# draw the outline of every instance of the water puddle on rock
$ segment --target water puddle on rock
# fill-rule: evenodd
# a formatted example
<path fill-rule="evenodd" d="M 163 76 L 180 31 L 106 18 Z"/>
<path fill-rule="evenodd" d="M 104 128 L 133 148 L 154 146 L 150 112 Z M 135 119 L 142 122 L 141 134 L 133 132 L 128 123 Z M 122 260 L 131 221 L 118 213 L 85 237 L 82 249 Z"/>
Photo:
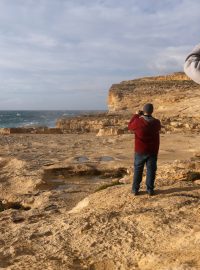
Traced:
<path fill-rule="evenodd" d="M 102 156 L 100 159 L 100 161 L 109 161 L 107 162 L 112 161 L 115 159 L 113 157 L 107 156 Z"/>
<path fill-rule="evenodd" d="M 69 193 L 88 192 L 97 189 L 102 185 L 106 185 L 113 184 L 111 183 L 115 180 L 116 182 L 116 179 L 110 178 L 102 178 L 98 176 L 74 176 L 67 179 L 58 178 L 56 179 L 54 178 L 46 179 L 44 184 L 39 188 L 42 189 L 58 190 L 62 191 L 65 190 L 65 192 Z"/>
<path fill-rule="evenodd" d="M 95 160 L 100 161 L 106 162 L 113 161 L 114 161 L 114 158 L 110 156 L 102 156 L 100 157 L 96 157 Z M 89 159 L 85 156 L 78 156 L 80 157 L 76 157 L 75 160 L 79 163 L 85 163 L 89 161 Z"/>
<path fill-rule="evenodd" d="M 78 156 L 80 157 L 76 157 L 75 160 L 80 163 L 88 162 L 90 160 L 85 156 Z"/>
<path fill-rule="evenodd" d="M 43 179 L 42 177 L 43 183 L 38 188 L 41 190 L 55 190 L 64 191 L 65 193 L 92 192 L 96 190 L 103 186 L 105 188 L 113 185 L 113 183 L 117 184 L 118 180 L 125 176 L 127 173 L 127 169 L 123 167 L 109 167 L 103 166 L 103 167 L 89 163 L 88 164 L 84 163 L 85 164 L 75 164 L 69 165 L 65 167 L 56 167 L 45 169 L 43 175 Z M 110 160 L 110 157 L 104 155 L 104 160 Z"/>

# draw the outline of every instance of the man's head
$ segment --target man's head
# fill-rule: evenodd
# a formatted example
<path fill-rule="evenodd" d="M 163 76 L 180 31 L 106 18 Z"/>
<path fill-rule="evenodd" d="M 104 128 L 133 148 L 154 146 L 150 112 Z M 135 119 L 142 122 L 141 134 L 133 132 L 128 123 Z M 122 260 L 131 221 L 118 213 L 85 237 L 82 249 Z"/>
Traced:
<path fill-rule="evenodd" d="M 153 113 L 154 107 L 153 109 L 153 104 L 149 103 L 148 103 L 144 105 L 143 110 L 144 114 L 151 115 Z"/>

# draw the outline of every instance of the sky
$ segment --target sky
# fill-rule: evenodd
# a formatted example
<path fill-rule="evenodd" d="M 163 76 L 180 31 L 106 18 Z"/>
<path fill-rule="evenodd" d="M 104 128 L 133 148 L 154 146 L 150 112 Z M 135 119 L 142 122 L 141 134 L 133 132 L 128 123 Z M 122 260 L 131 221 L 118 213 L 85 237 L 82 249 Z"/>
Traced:
<path fill-rule="evenodd" d="M 108 91 L 112 84 L 144 76 L 161 75 L 183 70 L 183 64 L 186 56 L 196 44 L 200 43 L 199 37 L 200 33 L 200 0 L 195 0 L 0 0 L 0 110 L 79 110 L 94 110 L 107 109 L 107 99 Z"/>

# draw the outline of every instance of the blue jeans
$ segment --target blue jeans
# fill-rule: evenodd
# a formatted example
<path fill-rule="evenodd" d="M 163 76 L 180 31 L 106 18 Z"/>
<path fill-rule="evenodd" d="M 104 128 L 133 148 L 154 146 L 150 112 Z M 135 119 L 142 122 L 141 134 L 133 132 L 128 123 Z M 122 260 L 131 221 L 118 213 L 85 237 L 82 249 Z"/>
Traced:
<path fill-rule="evenodd" d="M 140 184 L 142 180 L 144 165 L 146 164 L 147 171 L 146 178 L 146 185 L 147 191 L 153 191 L 154 189 L 154 185 L 157 167 L 157 155 L 155 154 L 143 154 L 135 153 L 134 168 L 134 175 L 132 189 L 133 192 L 139 191 L 140 185 Z"/>

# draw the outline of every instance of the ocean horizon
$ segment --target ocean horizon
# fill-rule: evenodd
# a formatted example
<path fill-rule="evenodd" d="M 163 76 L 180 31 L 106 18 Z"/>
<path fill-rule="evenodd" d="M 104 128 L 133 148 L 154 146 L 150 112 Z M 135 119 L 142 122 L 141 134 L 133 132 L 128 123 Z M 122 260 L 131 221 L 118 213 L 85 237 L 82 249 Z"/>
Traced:
<path fill-rule="evenodd" d="M 6 128 L 27 127 L 48 127 L 52 128 L 56 126 L 56 121 L 60 118 L 66 117 L 69 116 L 76 116 L 86 114 L 102 112 L 106 112 L 106 110 L 1 110 L 0 113 L 0 128 Z"/>

